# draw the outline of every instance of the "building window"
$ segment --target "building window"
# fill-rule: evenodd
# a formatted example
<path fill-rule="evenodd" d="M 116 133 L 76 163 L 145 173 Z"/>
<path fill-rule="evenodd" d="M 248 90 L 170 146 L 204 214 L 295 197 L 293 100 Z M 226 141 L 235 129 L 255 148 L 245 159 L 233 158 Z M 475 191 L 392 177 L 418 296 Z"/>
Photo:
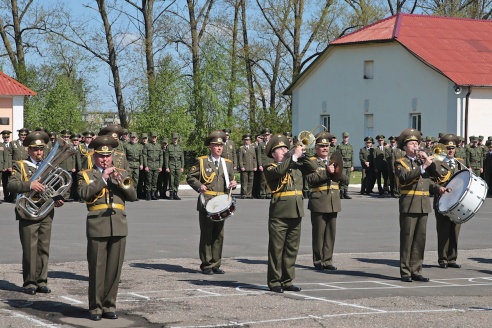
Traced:
<path fill-rule="evenodd" d="M 330 131 L 330 115 L 321 115 L 320 120 L 320 124 L 327 128 L 328 131 Z"/>
<path fill-rule="evenodd" d="M 411 127 L 416 130 L 421 131 L 421 115 L 420 113 L 418 114 L 411 114 Z"/>
<path fill-rule="evenodd" d="M 373 79 L 374 77 L 374 61 L 370 60 L 371 61 L 364 61 L 364 79 Z"/>
<path fill-rule="evenodd" d="M 373 136 L 374 132 L 374 121 L 373 114 L 365 114 L 364 117 L 364 128 L 365 136 Z"/>
<path fill-rule="evenodd" d="M 0 117 L 0 125 L 9 125 L 10 123 L 10 118 L 8 117 Z"/>

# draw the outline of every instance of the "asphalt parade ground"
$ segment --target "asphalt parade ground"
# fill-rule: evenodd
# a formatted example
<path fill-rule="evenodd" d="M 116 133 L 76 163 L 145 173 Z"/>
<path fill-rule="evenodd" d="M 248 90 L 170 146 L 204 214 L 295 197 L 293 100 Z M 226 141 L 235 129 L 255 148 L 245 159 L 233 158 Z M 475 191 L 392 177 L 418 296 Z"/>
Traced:
<path fill-rule="evenodd" d="M 358 195 L 355 188 L 351 188 L 352 200 L 342 200 L 342 212 L 338 214 L 334 262 L 338 271 L 318 271 L 313 269 L 311 254 L 311 225 L 307 208 L 303 219 L 301 241 L 294 284 L 302 288 L 301 292 L 271 293 L 266 285 L 268 230 L 268 200 L 237 200 L 235 214 L 226 220 L 223 262 L 224 275 L 202 275 L 199 269 L 198 249 L 199 233 L 196 192 L 181 191 L 182 201 L 141 201 L 127 204 L 129 233 L 117 304 L 119 319 L 94 322 L 88 319 L 87 300 L 88 272 L 85 259 L 86 253 L 85 223 L 86 209 L 84 204 L 71 202 L 56 210 L 52 236 L 48 283 L 53 293 L 30 296 L 22 293 L 21 252 L 17 223 L 14 217 L 14 204 L 4 203 L 0 205 L 2 225 L 0 232 L 0 327 L 285 327 L 490 327 L 492 319 L 492 200 L 488 197 L 477 215 L 461 227 L 458 262 L 463 267 L 442 269 L 437 266 L 435 218 L 433 213 L 429 215 L 423 273 L 431 282 L 401 282 L 399 278 L 399 252 L 398 199 Z"/>

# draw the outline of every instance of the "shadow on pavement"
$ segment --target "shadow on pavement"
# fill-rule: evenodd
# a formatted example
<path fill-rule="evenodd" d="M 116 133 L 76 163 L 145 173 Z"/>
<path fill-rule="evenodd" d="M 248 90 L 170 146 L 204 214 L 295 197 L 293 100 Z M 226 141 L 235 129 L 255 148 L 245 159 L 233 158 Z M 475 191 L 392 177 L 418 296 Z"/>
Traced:
<path fill-rule="evenodd" d="M 48 273 L 48 277 L 51 278 L 66 279 L 70 280 L 89 281 L 88 276 L 84 276 L 72 273 L 73 272 L 55 271 L 49 271 Z"/>
<path fill-rule="evenodd" d="M 474 258 L 472 257 L 467 259 L 475 261 L 479 263 L 492 264 L 492 259 L 490 258 Z"/>
<path fill-rule="evenodd" d="M 0 289 L 2 290 L 9 291 L 20 292 L 24 289 L 23 288 L 12 283 L 8 281 L 2 280 L 0 280 Z"/>
<path fill-rule="evenodd" d="M 58 313 L 64 317 L 79 318 L 87 318 L 89 314 L 87 309 L 79 307 L 74 306 L 66 303 L 54 301 L 33 301 L 26 299 L 21 300 L 17 299 L 10 299 L 3 302 L 7 304 L 13 308 L 20 309 L 29 309 L 39 311 L 54 313 Z"/>
<path fill-rule="evenodd" d="M 266 260 L 254 260 L 242 258 L 235 258 L 234 260 L 240 263 L 249 264 L 260 264 L 267 265 L 268 263 L 268 261 Z"/>
<path fill-rule="evenodd" d="M 182 267 L 178 265 L 164 264 L 160 264 L 138 263 L 131 263 L 130 266 L 131 267 L 146 269 L 150 269 L 161 270 L 169 272 L 193 273 L 197 273 L 201 271 Z"/>

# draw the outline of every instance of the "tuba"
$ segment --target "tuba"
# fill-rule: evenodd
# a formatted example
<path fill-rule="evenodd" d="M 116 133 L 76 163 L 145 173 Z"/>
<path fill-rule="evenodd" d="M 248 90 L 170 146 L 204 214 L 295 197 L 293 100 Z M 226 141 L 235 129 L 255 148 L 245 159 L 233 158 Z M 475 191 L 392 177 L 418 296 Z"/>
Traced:
<path fill-rule="evenodd" d="M 16 208 L 19 214 L 23 219 L 37 221 L 42 219 L 54 208 L 55 199 L 63 199 L 63 194 L 71 187 L 72 181 L 71 173 L 59 167 L 64 160 L 73 155 L 75 151 L 72 146 L 60 138 L 57 138 L 55 145 L 36 171 L 29 180 L 31 182 L 39 179 L 41 183 L 45 186 L 45 191 L 41 192 L 31 191 L 18 195 L 16 201 Z"/>

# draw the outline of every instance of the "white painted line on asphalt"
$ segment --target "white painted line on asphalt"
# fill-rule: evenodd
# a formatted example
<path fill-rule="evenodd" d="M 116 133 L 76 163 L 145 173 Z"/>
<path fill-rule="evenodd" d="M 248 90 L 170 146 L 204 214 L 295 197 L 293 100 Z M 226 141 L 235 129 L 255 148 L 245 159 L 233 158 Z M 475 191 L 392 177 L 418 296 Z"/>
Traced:
<path fill-rule="evenodd" d="M 342 306 L 354 307 L 356 308 L 365 309 L 377 312 L 385 312 L 387 311 L 383 310 L 362 306 L 360 305 L 347 303 L 339 301 L 331 300 L 327 299 L 323 297 L 315 297 L 299 294 L 294 294 L 289 293 L 289 294 L 298 296 L 304 299 L 315 300 L 331 303 Z"/>
<path fill-rule="evenodd" d="M 370 282 L 383 285 L 395 288 L 399 288 L 402 286 L 386 283 L 385 283 L 377 281 L 370 281 Z"/>
<path fill-rule="evenodd" d="M 75 299 L 65 296 L 62 296 L 60 297 L 66 300 L 71 301 L 73 303 L 80 304 L 84 304 L 84 302 L 79 301 Z"/>
<path fill-rule="evenodd" d="M 320 283 L 318 285 L 329 287 L 337 289 L 346 289 L 345 287 L 335 286 L 330 284 Z"/>
<path fill-rule="evenodd" d="M 218 296 L 222 296 L 222 294 L 210 292 L 205 290 L 199 289 L 196 290 L 198 291 L 209 295 Z"/>
<path fill-rule="evenodd" d="M 46 323 L 31 316 L 25 315 L 11 310 L 5 309 L 0 309 L 1 312 L 9 313 L 8 314 L 13 317 L 17 317 L 28 321 L 38 326 L 45 327 L 56 327 L 60 326 L 58 324 Z"/>
<path fill-rule="evenodd" d="M 140 294 L 130 292 L 130 293 L 127 294 L 135 296 L 141 298 L 142 298 L 146 300 L 150 300 L 150 297 L 145 296 Z"/>

